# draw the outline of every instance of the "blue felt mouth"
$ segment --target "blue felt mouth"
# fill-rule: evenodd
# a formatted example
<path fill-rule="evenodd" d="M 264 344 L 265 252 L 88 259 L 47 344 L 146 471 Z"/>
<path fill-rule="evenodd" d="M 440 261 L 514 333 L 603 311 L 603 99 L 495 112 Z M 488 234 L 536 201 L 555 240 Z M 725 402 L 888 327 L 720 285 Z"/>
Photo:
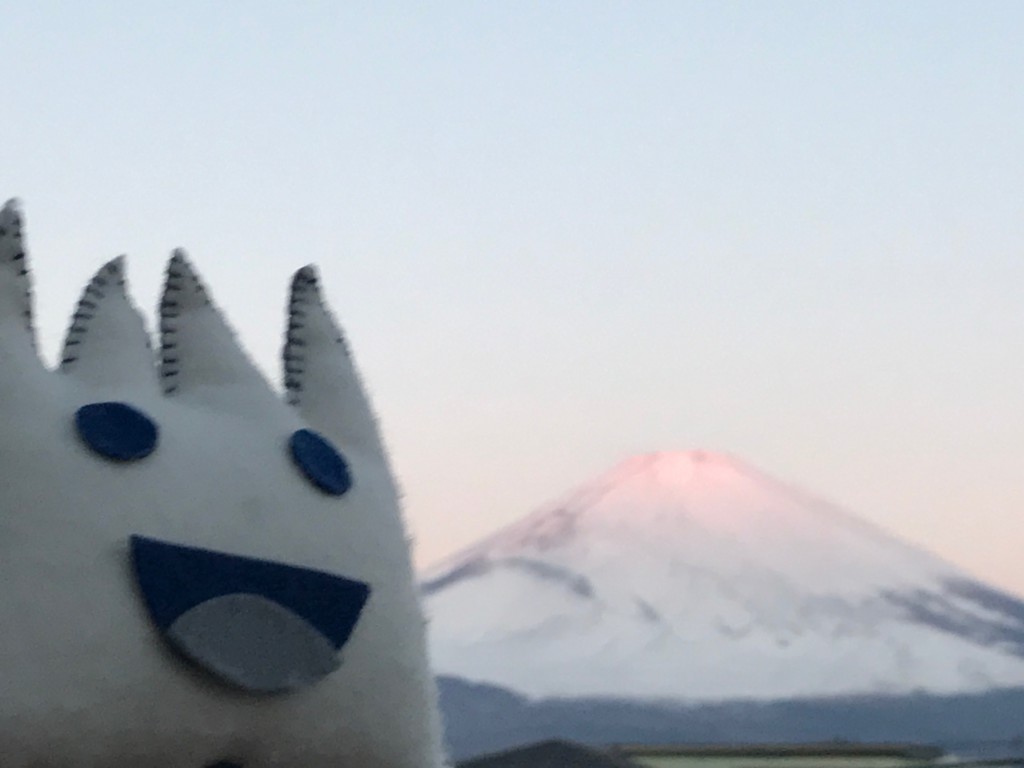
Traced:
<path fill-rule="evenodd" d="M 150 617 L 163 636 L 188 658 L 226 681 L 254 691 L 292 690 L 313 683 L 338 667 L 337 654 L 350 637 L 371 592 L 367 584 L 320 571 L 166 542 L 133 534 L 130 545 L 134 575 Z"/>

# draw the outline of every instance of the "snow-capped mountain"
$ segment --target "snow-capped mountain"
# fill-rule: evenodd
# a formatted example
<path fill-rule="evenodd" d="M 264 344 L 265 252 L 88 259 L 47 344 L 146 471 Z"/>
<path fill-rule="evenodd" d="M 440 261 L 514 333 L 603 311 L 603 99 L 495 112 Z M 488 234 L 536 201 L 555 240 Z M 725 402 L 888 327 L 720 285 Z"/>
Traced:
<path fill-rule="evenodd" d="M 781 483 L 726 455 L 694 451 L 654 453 L 630 459 L 564 498 L 430 569 L 422 580 L 430 626 L 433 661 L 437 672 L 495 684 L 534 696 L 604 696 L 684 700 L 769 699 L 866 693 L 955 692 L 1024 685 L 1024 601 L 981 584 L 943 561 L 895 539 L 834 506 Z"/>

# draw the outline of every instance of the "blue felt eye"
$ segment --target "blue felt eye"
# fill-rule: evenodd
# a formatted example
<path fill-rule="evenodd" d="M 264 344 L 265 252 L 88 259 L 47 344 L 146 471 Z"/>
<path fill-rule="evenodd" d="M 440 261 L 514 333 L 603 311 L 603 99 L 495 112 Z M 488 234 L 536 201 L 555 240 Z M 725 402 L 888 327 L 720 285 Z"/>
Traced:
<path fill-rule="evenodd" d="M 116 402 L 101 402 L 82 406 L 76 411 L 75 422 L 79 436 L 95 452 L 107 458 L 118 461 L 131 461 L 141 459 L 149 455 L 156 447 L 158 435 L 157 425 L 141 411 L 124 403 Z"/>
<path fill-rule="evenodd" d="M 291 456 L 296 465 L 311 482 L 327 494 L 341 496 L 352 487 L 352 481 L 348 466 L 345 460 L 329 441 L 314 431 L 301 428 L 293 433 L 289 441 Z"/>

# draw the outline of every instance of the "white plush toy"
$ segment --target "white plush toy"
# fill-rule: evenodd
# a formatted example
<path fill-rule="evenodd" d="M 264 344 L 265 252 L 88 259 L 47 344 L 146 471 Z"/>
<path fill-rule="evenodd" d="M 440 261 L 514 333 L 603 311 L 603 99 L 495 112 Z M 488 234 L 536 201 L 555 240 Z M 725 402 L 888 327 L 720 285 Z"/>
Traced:
<path fill-rule="evenodd" d="M 171 257 L 160 312 L 161 347 L 154 357 L 142 319 L 125 293 L 122 259 L 107 263 L 88 284 L 72 320 L 58 371 L 46 370 L 35 352 L 29 276 L 18 207 L 9 202 L 0 213 L 0 767 L 265 768 L 437 768 L 443 764 L 434 688 L 425 657 L 424 629 L 396 492 L 376 425 L 346 345 L 323 302 L 314 269 L 302 268 L 292 280 L 285 358 L 287 403 L 283 403 L 249 362 L 182 252 Z"/>

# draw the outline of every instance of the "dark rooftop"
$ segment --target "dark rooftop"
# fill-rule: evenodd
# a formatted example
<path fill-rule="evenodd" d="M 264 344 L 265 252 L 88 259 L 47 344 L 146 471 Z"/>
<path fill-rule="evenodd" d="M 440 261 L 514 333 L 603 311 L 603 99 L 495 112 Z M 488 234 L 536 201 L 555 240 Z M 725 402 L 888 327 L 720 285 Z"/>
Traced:
<path fill-rule="evenodd" d="M 636 768 L 636 764 L 623 756 L 617 756 L 592 748 L 566 741 L 550 740 L 477 757 L 458 763 L 458 768 Z"/>
<path fill-rule="evenodd" d="M 615 745 L 609 749 L 612 754 L 643 756 L 748 757 L 885 757 L 918 761 L 932 761 L 944 755 L 943 749 L 928 745 L 901 743 L 865 743 L 836 741 L 827 742 L 789 744 L 785 743 L 747 744 L 665 744 L 661 745 L 631 744 Z"/>

